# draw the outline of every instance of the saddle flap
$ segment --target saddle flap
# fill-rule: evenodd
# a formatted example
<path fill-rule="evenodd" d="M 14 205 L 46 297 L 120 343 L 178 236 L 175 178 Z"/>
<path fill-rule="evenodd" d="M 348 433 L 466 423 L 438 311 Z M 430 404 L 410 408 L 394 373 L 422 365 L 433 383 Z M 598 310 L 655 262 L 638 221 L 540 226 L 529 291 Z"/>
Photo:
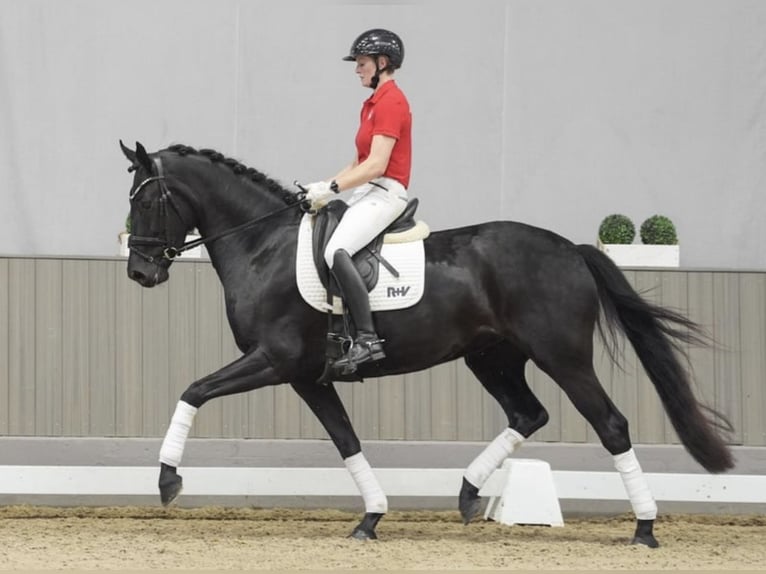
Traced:
<path fill-rule="evenodd" d="M 313 260 L 323 286 L 327 289 L 330 282 L 330 274 L 324 258 L 324 251 L 329 240 L 340 221 L 348 206 L 344 201 L 336 200 L 329 202 L 316 213 L 313 217 L 312 247 L 313 255 Z"/>
<path fill-rule="evenodd" d="M 332 200 L 320 209 L 314 217 L 313 240 L 313 259 L 322 284 L 332 295 L 340 295 L 338 288 L 332 278 L 324 258 L 326 246 L 349 206 L 343 200 Z M 354 255 L 352 259 L 369 292 L 374 288 L 378 281 L 381 247 L 386 234 L 403 232 L 416 226 L 414 215 L 419 203 L 418 199 L 411 199 L 408 203 L 401 215 L 380 234 L 364 248 Z"/>
<path fill-rule="evenodd" d="M 375 285 L 370 292 L 370 302 L 373 312 L 403 309 L 416 304 L 422 296 L 424 287 L 424 241 L 420 240 L 382 245 L 380 253 L 397 271 L 398 277 L 381 268 Z M 315 215 L 305 214 L 299 227 L 296 255 L 296 279 L 301 296 L 311 307 L 320 311 L 329 311 L 327 291 L 319 276 L 320 267 L 315 264 L 317 251 L 313 243 Z M 332 313 L 337 314 L 343 313 L 340 300 L 337 296 L 333 298 Z M 324 260 L 320 249 L 320 259 L 325 270 Z"/>

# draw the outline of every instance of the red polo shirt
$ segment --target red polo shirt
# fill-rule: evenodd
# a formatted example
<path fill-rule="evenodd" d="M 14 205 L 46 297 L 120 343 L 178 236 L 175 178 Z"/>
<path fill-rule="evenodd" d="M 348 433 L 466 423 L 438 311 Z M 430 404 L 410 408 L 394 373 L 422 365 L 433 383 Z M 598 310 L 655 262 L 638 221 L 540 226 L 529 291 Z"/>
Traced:
<path fill-rule="evenodd" d="M 363 104 L 360 117 L 360 125 L 355 139 L 358 155 L 358 163 L 363 162 L 370 154 L 372 139 L 374 135 L 385 135 L 396 139 L 386 170 L 383 175 L 398 180 L 406 189 L 409 185 L 411 166 L 411 115 L 409 105 L 405 96 L 392 79 L 381 85 Z"/>

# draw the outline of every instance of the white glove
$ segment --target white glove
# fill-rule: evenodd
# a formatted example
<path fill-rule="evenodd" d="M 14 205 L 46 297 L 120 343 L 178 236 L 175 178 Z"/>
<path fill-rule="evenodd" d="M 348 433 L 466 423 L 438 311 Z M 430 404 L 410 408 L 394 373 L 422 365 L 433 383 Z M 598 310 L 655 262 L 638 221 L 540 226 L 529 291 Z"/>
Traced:
<path fill-rule="evenodd" d="M 336 194 L 330 187 L 330 182 L 324 181 L 320 181 L 306 185 L 307 192 L 305 197 L 311 204 L 312 209 L 318 209 L 327 203 L 328 198 Z"/>

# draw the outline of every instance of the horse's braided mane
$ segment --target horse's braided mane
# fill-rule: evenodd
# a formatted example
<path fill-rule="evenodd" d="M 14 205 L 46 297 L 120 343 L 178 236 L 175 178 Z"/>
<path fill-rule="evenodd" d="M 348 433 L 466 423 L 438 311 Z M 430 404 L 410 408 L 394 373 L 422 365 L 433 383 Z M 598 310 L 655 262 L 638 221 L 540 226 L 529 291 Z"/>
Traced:
<path fill-rule="evenodd" d="M 211 149 L 202 149 L 198 150 L 190 146 L 182 144 L 175 144 L 168 147 L 167 150 L 178 154 L 182 156 L 191 155 L 196 155 L 205 157 L 213 163 L 220 163 L 226 166 L 237 175 L 244 177 L 255 183 L 265 186 L 269 191 L 278 195 L 285 203 L 290 204 L 294 203 L 298 201 L 297 195 L 284 188 L 280 183 L 255 169 L 247 166 L 237 160 L 230 158 L 215 150 Z"/>

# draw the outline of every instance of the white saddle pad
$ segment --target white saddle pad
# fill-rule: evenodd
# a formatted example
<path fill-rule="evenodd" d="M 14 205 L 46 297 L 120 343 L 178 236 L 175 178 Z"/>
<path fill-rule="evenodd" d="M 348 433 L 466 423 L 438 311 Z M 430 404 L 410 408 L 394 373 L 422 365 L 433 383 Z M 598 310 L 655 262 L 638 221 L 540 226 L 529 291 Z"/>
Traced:
<path fill-rule="evenodd" d="M 378 283 L 369 295 L 372 312 L 402 309 L 415 305 L 423 295 L 425 258 L 423 240 L 405 243 L 384 243 L 381 254 L 399 273 L 399 278 L 394 277 L 384 266 L 380 265 Z M 300 224 L 296 257 L 296 273 L 298 288 L 302 297 L 311 307 L 324 312 L 328 310 L 326 289 L 322 285 L 314 263 L 312 248 L 313 216 L 305 214 Z M 341 298 L 333 297 L 333 314 L 342 314 Z"/>

